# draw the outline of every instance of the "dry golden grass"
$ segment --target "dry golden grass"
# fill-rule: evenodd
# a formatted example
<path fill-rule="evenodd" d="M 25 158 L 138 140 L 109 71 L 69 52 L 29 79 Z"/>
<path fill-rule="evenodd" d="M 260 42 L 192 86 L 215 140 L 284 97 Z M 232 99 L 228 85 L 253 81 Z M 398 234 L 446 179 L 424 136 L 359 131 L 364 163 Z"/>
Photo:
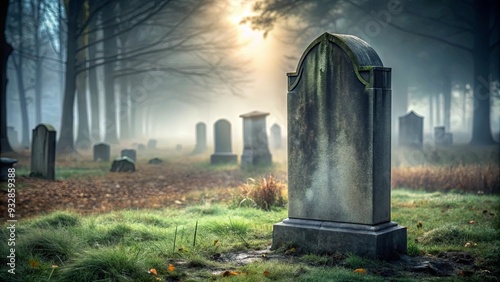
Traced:
<path fill-rule="evenodd" d="M 450 167 L 433 166 L 397 167 L 392 169 L 391 187 L 397 188 L 422 189 L 428 191 L 440 191 L 444 192 L 451 191 L 460 191 L 474 193 L 496 194 L 500 193 L 500 167 L 496 165 L 461 165 L 459 166 L 448 166 Z"/>
<path fill-rule="evenodd" d="M 239 189 L 239 195 L 236 197 L 239 203 L 242 203 L 246 201 L 250 201 L 260 208 L 266 210 L 270 210 L 274 206 L 285 206 L 287 201 L 287 194 L 286 196 L 287 187 L 285 184 L 277 180 L 273 176 L 269 176 L 258 179 L 249 178 L 247 183 L 240 186 Z"/>

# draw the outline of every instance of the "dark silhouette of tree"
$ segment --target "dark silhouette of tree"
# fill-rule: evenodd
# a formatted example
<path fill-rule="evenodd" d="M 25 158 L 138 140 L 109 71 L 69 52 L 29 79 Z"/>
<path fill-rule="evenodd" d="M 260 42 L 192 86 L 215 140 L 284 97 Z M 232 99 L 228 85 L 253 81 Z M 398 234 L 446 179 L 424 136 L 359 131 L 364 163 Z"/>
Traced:
<path fill-rule="evenodd" d="M 0 1 L 0 44 L 1 48 L 0 57 L 0 75 L 1 79 L 0 90 L 0 154 L 6 153 L 13 152 L 13 151 L 8 140 L 7 131 L 7 109 L 6 105 L 7 99 L 6 100 L 7 86 L 8 81 L 7 76 L 7 60 L 13 49 L 11 45 L 7 42 L 5 36 L 5 32 L 7 13 L 9 6 L 9 1 Z"/>

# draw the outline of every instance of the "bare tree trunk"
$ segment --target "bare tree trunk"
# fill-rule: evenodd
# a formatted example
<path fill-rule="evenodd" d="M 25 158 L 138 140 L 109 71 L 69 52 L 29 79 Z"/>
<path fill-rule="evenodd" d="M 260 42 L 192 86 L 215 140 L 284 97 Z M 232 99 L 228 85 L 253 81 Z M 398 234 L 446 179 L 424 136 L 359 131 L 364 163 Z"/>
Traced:
<path fill-rule="evenodd" d="M 91 109 L 91 124 L 90 122 L 91 137 L 92 141 L 100 141 L 100 114 L 99 93 L 97 73 L 97 66 L 89 69 L 88 73 L 89 79 L 89 89 Z M 96 44 L 94 43 L 97 39 L 97 32 L 94 31 L 89 34 L 89 47 L 88 49 L 89 61 L 93 62 L 96 57 Z M 91 14 L 98 13 L 96 10 L 96 0 L 90 0 L 89 3 L 89 7 Z M 89 30 L 95 30 L 97 26 L 96 22 L 97 20 L 97 16 L 94 16 L 91 20 L 89 24 Z"/>
<path fill-rule="evenodd" d="M 433 132 L 434 124 L 434 98 L 431 93 L 430 95 L 429 93 L 429 122 L 430 132 Z"/>
<path fill-rule="evenodd" d="M 114 83 L 115 85 L 113 70 L 114 72 L 114 59 L 116 56 L 116 48 L 117 50 L 116 38 L 114 35 L 114 28 L 109 26 L 103 28 L 104 46 L 104 57 L 109 58 L 109 61 L 104 66 L 105 105 L 106 112 L 105 117 L 105 142 L 112 144 L 117 144 L 118 142 L 116 119 L 116 105 L 115 90 Z M 107 5 L 103 11 L 103 16 L 113 17 L 114 13 L 114 5 Z"/>
<path fill-rule="evenodd" d="M 490 86 L 489 57 L 490 53 L 489 26 L 489 5 L 490 1 L 486 0 L 474 0 L 474 40 L 473 55 L 474 81 L 473 104 L 472 137 L 470 144 L 477 145 L 490 145 L 495 144 L 491 131 L 490 112 L 491 114 L 490 97 Z"/>
<path fill-rule="evenodd" d="M 59 154 L 76 153 L 73 134 L 74 130 L 74 109 L 76 81 L 75 83 L 76 75 L 76 52 L 77 42 L 76 38 L 78 9 L 82 5 L 81 0 L 70 0 L 68 5 L 67 18 L 68 23 L 67 28 L 67 49 L 65 83 L 65 89 L 63 101 L 61 124 L 61 132 L 57 147 L 57 151 Z"/>
<path fill-rule="evenodd" d="M 1 48 L 0 57 L 0 75 L 1 79 L 0 92 L 0 154 L 14 152 L 8 140 L 7 129 L 7 109 L 6 105 L 7 87 L 8 82 L 7 75 L 7 64 L 8 58 L 12 52 L 12 46 L 6 42 L 5 35 L 5 26 L 7 14 L 9 3 L 9 1 L 0 1 L 0 44 Z"/>
<path fill-rule="evenodd" d="M 449 68 L 450 67 L 445 67 L 443 71 L 441 72 L 443 75 L 442 85 L 443 103 L 444 125 L 447 131 L 451 131 L 451 94 L 452 90 L 451 75 Z"/>
<path fill-rule="evenodd" d="M 29 122 L 27 109 L 27 105 L 25 93 L 25 89 L 23 67 L 23 59 L 22 54 L 19 53 L 18 60 L 16 65 L 17 79 L 18 92 L 20 104 L 21 117 L 22 129 L 22 133 L 21 146 L 24 148 L 29 148 L 30 144 L 29 139 Z M 20 51 L 24 50 L 24 38 L 22 24 L 23 26 L 23 1 L 18 1 L 18 11 L 19 13 L 18 18 L 19 36 L 20 40 L 19 47 Z"/>
<path fill-rule="evenodd" d="M 43 1 L 39 0 L 36 9 L 34 6 L 34 26 L 35 24 L 34 33 L 34 37 L 35 55 L 37 59 L 35 63 L 35 124 L 41 123 L 42 119 L 42 80 L 42 64 L 43 60 L 40 57 L 40 51 L 41 47 L 39 35 L 40 28 L 41 14 L 42 13 L 41 8 L 42 2 Z"/>
<path fill-rule="evenodd" d="M 87 72 L 82 72 L 78 74 L 76 83 L 77 85 L 77 99 L 78 119 L 78 123 L 76 143 L 76 148 L 86 150 L 91 148 L 90 140 L 89 127 L 88 121 L 87 104 L 87 86 L 86 88 Z"/>

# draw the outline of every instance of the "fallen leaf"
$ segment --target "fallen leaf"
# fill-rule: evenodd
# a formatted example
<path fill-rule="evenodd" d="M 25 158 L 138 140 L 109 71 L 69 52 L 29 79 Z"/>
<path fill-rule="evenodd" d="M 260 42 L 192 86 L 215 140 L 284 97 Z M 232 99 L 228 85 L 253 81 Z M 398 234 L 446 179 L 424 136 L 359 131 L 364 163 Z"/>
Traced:
<path fill-rule="evenodd" d="M 167 269 L 167 272 L 171 272 L 175 271 L 175 266 L 171 264 L 170 263 Z"/>
<path fill-rule="evenodd" d="M 28 262 L 29 266 L 33 268 L 37 268 L 39 267 L 39 263 L 38 260 L 34 259 L 29 259 Z"/>
<path fill-rule="evenodd" d="M 263 273 L 263 275 L 267 277 L 268 275 L 269 277 L 270 272 L 267 270 L 266 269 Z"/>
<path fill-rule="evenodd" d="M 466 242 L 464 246 L 465 247 L 470 247 L 471 245 L 471 243 L 470 242 Z"/>
<path fill-rule="evenodd" d="M 470 224 L 474 224 L 477 223 L 473 220 L 470 220 L 469 223 Z"/>
<path fill-rule="evenodd" d="M 214 245 L 215 246 L 218 242 L 218 240 L 214 240 L 213 246 Z"/>
<path fill-rule="evenodd" d="M 157 275 L 157 273 L 156 269 L 152 268 L 149 270 L 149 273 L 154 274 L 152 275 Z"/>
<path fill-rule="evenodd" d="M 364 269 L 362 268 L 358 268 L 353 271 L 355 273 L 365 274 L 368 272 Z"/>
<path fill-rule="evenodd" d="M 225 271 L 222 275 L 223 277 L 236 276 L 240 274 L 240 272 L 232 271 Z"/>

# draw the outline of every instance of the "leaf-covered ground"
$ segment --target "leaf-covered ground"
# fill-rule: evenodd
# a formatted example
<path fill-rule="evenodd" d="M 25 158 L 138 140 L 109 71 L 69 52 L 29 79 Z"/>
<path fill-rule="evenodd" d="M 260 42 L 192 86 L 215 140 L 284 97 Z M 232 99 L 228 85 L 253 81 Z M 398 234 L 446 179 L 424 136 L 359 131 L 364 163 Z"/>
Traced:
<path fill-rule="evenodd" d="M 80 169 L 91 170 L 90 175 L 77 175 L 85 170 L 73 172 L 77 177 L 53 181 L 30 177 L 25 174 L 16 175 L 16 217 L 21 218 L 27 218 L 58 210 L 71 210 L 84 214 L 131 208 L 157 208 L 173 206 L 184 206 L 185 204 L 206 201 L 226 201 L 232 199 L 230 189 L 237 187 L 245 182 L 247 175 L 235 166 L 225 166 L 211 167 L 208 163 L 198 164 L 187 162 L 166 162 L 156 165 L 152 165 L 139 161 L 136 172 L 128 173 L 114 173 L 108 172 L 108 166 L 102 164 L 80 163 Z M 6 204 L 0 204 L 0 214 L 3 219 L 6 215 Z M 1 193 L 7 193 L 3 183 Z M 2 197 L 1 202 L 5 201 L 6 197 Z M 91 169 L 93 165 L 99 168 Z M 71 165 L 76 167 L 77 163 Z"/>

